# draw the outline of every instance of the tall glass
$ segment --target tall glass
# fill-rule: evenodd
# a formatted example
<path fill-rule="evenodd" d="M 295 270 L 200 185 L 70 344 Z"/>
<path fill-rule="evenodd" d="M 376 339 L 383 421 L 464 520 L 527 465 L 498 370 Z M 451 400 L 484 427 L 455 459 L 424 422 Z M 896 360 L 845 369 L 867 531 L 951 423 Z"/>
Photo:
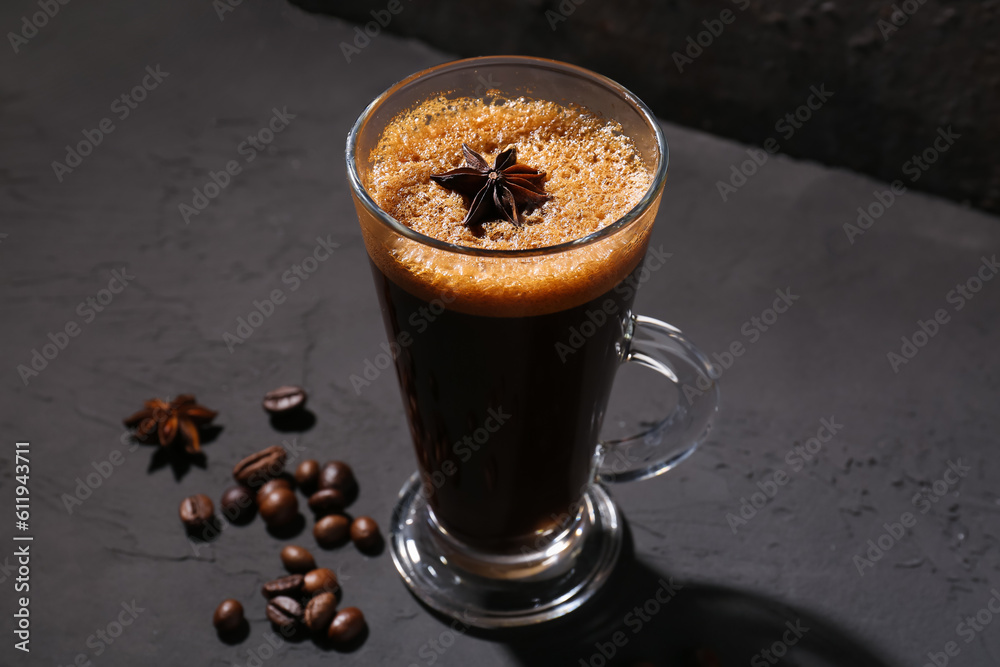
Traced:
<path fill-rule="evenodd" d="M 412 591 L 431 607 L 479 627 L 524 625 L 560 616 L 579 606 L 599 588 L 614 567 L 621 543 L 620 514 L 601 483 L 641 479 L 665 472 L 692 453 L 709 429 L 719 401 L 711 364 L 674 326 L 631 313 L 637 286 L 649 277 L 643 261 L 667 173 L 667 148 L 659 125 L 647 107 L 626 89 L 602 76 L 568 64 L 527 57 L 486 57 L 452 62 L 413 75 L 384 92 L 360 115 L 347 140 L 348 174 L 402 391 L 419 469 L 404 486 L 392 519 L 390 549 L 397 568 Z M 373 152 L 385 127 L 398 114 L 439 95 L 447 97 L 523 97 L 581 106 L 620 123 L 654 176 L 643 198 L 622 219 L 588 236 L 552 247 L 513 251 L 477 249 L 450 244 L 413 231 L 382 210 L 368 192 Z M 667 377 L 672 384 L 671 413 L 637 436 L 611 442 L 599 438 L 616 369 L 634 361 Z M 700 386 L 686 397 L 680 387 Z"/>

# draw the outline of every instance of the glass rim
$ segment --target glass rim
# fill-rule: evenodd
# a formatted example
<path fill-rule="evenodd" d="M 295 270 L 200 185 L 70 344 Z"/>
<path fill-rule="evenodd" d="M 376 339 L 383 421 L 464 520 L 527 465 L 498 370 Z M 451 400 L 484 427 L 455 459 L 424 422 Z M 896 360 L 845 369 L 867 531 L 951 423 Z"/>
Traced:
<path fill-rule="evenodd" d="M 356 120 L 347 138 L 346 155 L 348 179 L 353 193 L 369 212 L 392 231 L 411 240 L 440 250 L 467 255 L 508 258 L 527 257 L 552 254 L 582 247 L 605 239 L 624 229 L 641 216 L 656 200 L 666 180 L 669 158 L 668 147 L 662 130 L 654 114 L 637 96 L 614 80 L 581 67 L 550 59 L 525 56 L 486 56 L 450 61 L 415 73 L 395 83 L 372 101 Z M 417 80 L 443 73 L 492 65 L 513 65 L 518 64 L 573 75 L 600 85 L 625 101 L 641 115 L 654 134 L 659 153 L 656 167 L 651 184 L 640 200 L 625 214 L 613 223 L 587 235 L 564 243 L 536 248 L 509 250 L 477 248 L 455 244 L 428 236 L 408 227 L 380 207 L 362 183 L 358 171 L 355 157 L 359 134 L 375 111 L 394 94 Z"/>

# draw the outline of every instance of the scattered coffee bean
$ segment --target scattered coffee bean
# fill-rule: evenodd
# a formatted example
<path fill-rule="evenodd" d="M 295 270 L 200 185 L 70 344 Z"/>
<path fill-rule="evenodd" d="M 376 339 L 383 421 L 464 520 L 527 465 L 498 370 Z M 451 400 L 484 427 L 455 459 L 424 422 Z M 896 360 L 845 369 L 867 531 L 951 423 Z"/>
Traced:
<path fill-rule="evenodd" d="M 207 526 L 213 517 L 214 513 L 214 505 L 211 499 L 207 496 L 203 494 L 197 494 L 188 497 L 182 500 L 179 507 L 179 515 L 182 522 L 188 530 L 196 530 Z"/>
<path fill-rule="evenodd" d="M 303 619 L 303 610 L 301 604 L 292 598 L 283 596 L 279 596 L 271 599 L 268 603 L 266 611 L 267 618 L 276 626 L 283 629 L 295 627 Z"/>
<path fill-rule="evenodd" d="M 318 487 L 320 471 L 320 464 L 315 460 L 309 459 L 301 462 L 296 469 L 294 477 L 298 485 L 302 488 L 305 493 L 310 494 L 315 491 Z"/>
<path fill-rule="evenodd" d="M 263 407 L 268 413 L 275 414 L 285 413 L 303 408 L 307 399 L 307 394 L 301 387 L 293 386 L 283 386 L 266 393 L 262 403 Z"/>
<path fill-rule="evenodd" d="M 292 490 L 291 482 L 287 478 L 279 477 L 268 481 L 259 488 L 256 495 L 258 505 L 269 494 L 273 491 L 282 488 Z"/>
<path fill-rule="evenodd" d="M 336 574 L 327 568 L 318 568 L 309 572 L 304 576 L 303 591 L 308 595 L 315 595 L 324 592 L 336 592 L 339 586 Z"/>
<path fill-rule="evenodd" d="M 378 524 L 371 517 L 365 516 L 356 518 L 351 524 L 350 529 L 351 539 L 360 550 L 365 551 L 370 551 L 379 547 L 381 543 L 381 536 L 379 532 Z"/>
<path fill-rule="evenodd" d="M 326 592 L 313 597 L 306 606 L 304 614 L 304 620 L 305 624 L 313 633 L 321 634 L 328 629 L 335 615 L 337 602 L 336 597 L 332 592 Z"/>
<path fill-rule="evenodd" d="M 337 643 L 345 643 L 350 641 L 359 635 L 365 629 L 366 625 L 363 613 L 356 607 L 348 607 L 339 611 L 334 617 L 329 627 L 327 634 L 330 639 Z"/>
<path fill-rule="evenodd" d="M 255 511 L 254 504 L 254 497 L 250 490 L 243 486 L 234 486 L 229 488 L 223 493 L 220 504 L 221 510 L 224 516 L 231 522 L 236 523 L 240 523 L 252 517 Z"/>
<path fill-rule="evenodd" d="M 328 488 L 326 489 L 321 489 L 310 496 L 308 502 L 310 508 L 317 516 L 324 516 L 331 513 L 340 511 L 345 508 L 347 504 L 345 495 L 341 490 L 337 489 Z"/>
<path fill-rule="evenodd" d="M 300 574 L 292 574 L 268 582 L 263 585 L 262 590 L 263 595 L 267 598 L 273 598 L 278 596 L 297 597 L 301 595 L 304 583 L 304 577 Z"/>
<path fill-rule="evenodd" d="M 320 472 L 320 481 L 319 485 L 321 489 L 338 489 L 348 496 L 352 494 L 356 489 L 357 485 L 353 471 L 349 465 L 341 461 L 330 461 L 324 464 Z"/>
<path fill-rule="evenodd" d="M 313 531 L 314 536 L 321 547 L 330 548 L 344 543 L 347 539 L 350 529 L 350 522 L 348 518 L 342 515 L 337 514 L 333 514 L 321 518 L 315 522 Z"/>
<path fill-rule="evenodd" d="M 288 488 L 280 487 L 271 492 L 266 496 L 258 500 L 259 511 L 266 524 L 272 528 L 281 528 L 291 523 L 298 514 L 298 500 L 294 492 Z"/>
<path fill-rule="evenodd" d="M 233 599 L 227 599 L 222 602 L 215 611 L 213 617 L 213 625 L 220 634 L 228 634 L 233 633 L 241 627 L 244 621 L 244 611 L 240 602 Z"/>
<path fill-rule="evenodd" d="M 287 456 L 287 452 L 283 447 L 276 445 L 250 455 L 242 460 L 234 466 L 233 473 L 234 479 L 241 484 L 254 489 L 257 488 L 268 480 L 278 476 L 283 470 Z"/>
<path fill-rule="evenodd" d="M 288 545 L 283 548 L 280 555 L 282 561 L 284 565 L 289 572 L 304 574 L 312 570 L 316 569 L 316 563 L 312 554 L 306 549 L 300 546 L 294 545 Z"/>

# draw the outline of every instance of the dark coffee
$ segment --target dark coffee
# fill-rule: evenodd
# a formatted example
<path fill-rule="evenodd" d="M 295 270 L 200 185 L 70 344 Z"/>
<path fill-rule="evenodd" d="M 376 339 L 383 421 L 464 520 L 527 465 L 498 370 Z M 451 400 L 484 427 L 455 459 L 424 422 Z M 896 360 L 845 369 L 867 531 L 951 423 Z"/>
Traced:
<path fill-rule="evenodd" d="M 269 413 L 276 415 L 302 409 L 307 401 L 307 394 L 301 387 L 293 386 L 283 386 L 267 392 L 262 402 L 263 408 Z"/>
<path fill-rule="evenodd" d="M 301 574 L 291 574 L 265 583 L 262 587 L 262 594 L 267 598 L 271 598 L 279 596 L 294 597 L 298 597 L 302 593 L 304 585 L 304 576 Z"/>
<path fill-rule="evenodd" d="M 213 616 L 213 625 L 220 634 L 229 634 L 234 633 L 241 628 L 244 622 L 244 609 L 239 601 L 232 599 L 226 599 L 217 608 Z"/>
<path fill-rule="evenodd" d="M 293 489 L 291 482 L 286 478 L 280 477 L 268 481 L 259 488 L 256 494 L 256 501 L 259 506 L 270 493 L 280 488 L 291 490 Z"/>
<path fill-rule="evenodd" d="M 316 568 L 315 560 L 312 554 L 305 548 L 297 545 L 287 545 L 282 550 L 280 555 L 282 562 L 287 570 L 293 573 L 304 574 Z"/>
<path fill-rule="evenodd" d="M 332 513 L 341 511 L 347 504 L 347 500 L 343 492 L 338 489 L 326 488 L 315 492 L 309 497 L 308 502 L 310 509 L 318 516 L 324 516 Z"/>
<path fill-rule="evenodd" d="M 354 519 L 350 526 L 350 537 L 358 549 L 364 552 L 369 552 L 377 550 L 382 544 L 381 536 L 378 525 L 373 518 L 367 516 L 363 516 Z"/>
<path fill-rule="evenodd" d="M 259 513 L 269 527 L 279 529 L 288 526 L 295 520 L 298 513 L 298 500 L 293 490 L 280 485 L 262 498 L 258 498 Z"/>
<path fill-rule="evenodd" d="M 227 489 L 222 496 L 220 505 L 223 514 L 229 521 L 239 524 L 247 522 L 252 519 L 256 512 L 255 497 L 246 487 L 240 486 L 234 486 Z"/>
<path fill-rule="evenodd" d="M 366 622 L 363 613 L 356 607 L 347 607 L 336 613 L 328 629 L 327 634 L 328 638 L 336 643 L 346 643 L 358 637 L 366 627 Z"/>
<path fill-rule="evenodd" d="M 286 450 L 280 446 L 272 446 L 245 457 L 235 465 L 233 471 L 233 477 L 239 484 L 256 489 L 268 480 L 278 476 L 282 473 L 287 456 Z"/>
<path fill-rule="evenodd" d="M 304 614 L 304 621 L 306 626 L 314 633 L 320 635 L 326 633 L 336 613 L 337 600 L 335 595 L 329 592 L 325 592 L 313 597 L 306 606 Z"/>
<path fill-rule="evenodd" d="M 290 629 L 295 627 L 302 621 L 304 613 L 301 604 L 292 598 L 279 596 L 274 598 L 269 601 L 266 609 L 266 616 L 275 626 L 281 629 Z"/>
<path fill-rule="evenodd" d="M 568 520 L 593 474 L 594 454 L 615 372 L 619 366 L 624 325 L 631 310 L 639 266 L 614 287 L 587 303 L 555 312 L 518 317 L 497 317 L 469 314 L 418 298 L 394 282 L 371 264 L 389 338 L 397 350 L 395 363 L 429 503 L 441 524 L 459 538 L 484 548 L 515 551 Z"/>
<path fill-rule="evenodd" d="M 301 462 L 297 467 L 294 474 L 295 481 L 305 494 L 311 494 L 318 486 L 320 471 L 320 466 L 317 460 L 308 459 Z"/>
<path fill-rule="evenodd" d="M 214 505 L 211 499 L 207 496 L 203 494 L 196 494 L 183 499 L 179 507 L 179 515 L 182 522 L 189 531 L 194 531 L 208 526 L 214 515 Z"/>
<path fill-rule="evenodd" d="M 357 483 L 352 469 L 347 463 L 340 461 L 330 461 L 324 464 L 320 472 L 319 485 L 321 489 L 336 489 L 349 496 L 357 490 Z"/>
<path fill-rule="evenodd" d="M 319 568 L 309 572 L 305 575 L 302 589 L 305 594 L 310 595 L 316 595 L 325 592 L 336 592 L 339 587 L 338 579 L 335 573 L 327 568 Z"/>
<path fill-rule="evenodd" d="M 334 514 L 318 519 L 314 526 L 313 532 L 318 544 L 324 548 L 330 548 L 343 544 L 347 540 L 350 529 L 350 522 L 348 518 L 339 514 Z"/>

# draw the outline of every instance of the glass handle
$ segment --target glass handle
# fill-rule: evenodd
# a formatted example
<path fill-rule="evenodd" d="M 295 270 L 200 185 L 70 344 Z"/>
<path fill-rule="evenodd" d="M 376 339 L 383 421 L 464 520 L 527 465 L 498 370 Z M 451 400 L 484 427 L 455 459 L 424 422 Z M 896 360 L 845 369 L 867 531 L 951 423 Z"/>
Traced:
<path fill-rule="evenodd" d="M 599 443 L 597 476 L 603 482 L 625 482 L 644 479 L 666 472 L 691 455 L 710 430 L 719 406 L 718 376 L 708 358 L 673 325 L 648 317 L 633 315 L 626 332 L 624 362 L 638 363 L 663 375 L 676 387 L 676 405 L 668 415 L 637 435 Z"/>

